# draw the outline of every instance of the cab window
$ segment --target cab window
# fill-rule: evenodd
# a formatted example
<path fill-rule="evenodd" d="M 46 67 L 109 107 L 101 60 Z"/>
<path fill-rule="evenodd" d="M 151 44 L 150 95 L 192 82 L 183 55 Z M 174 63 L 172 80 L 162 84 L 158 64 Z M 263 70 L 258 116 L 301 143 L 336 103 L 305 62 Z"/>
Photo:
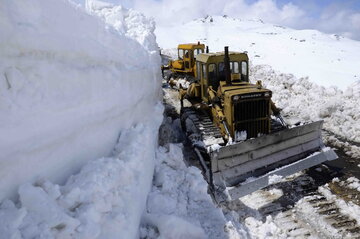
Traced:
<path fill-rule="evenodd" d="M 178 57 L 181 61 L 183 58 L 183 54 L 184 56 L 183 49 L 179 49 L 178 52 Z"/>
<path fill-rule="evenodd" d="M 196 58 L 197 55 L 203 53 L 203 49 L 194 49 L 194 57 Z"/>
<path fill-rule="evenodd" d="M 207 97 L 207 92 L 208 84 L 206 68 L 207 68 L 205 64 L 202 64 L 202 68 L 201 66 L 202 72 L 202 79 L 203 79 L 202 81 L 203 83 L 201 87 L 202 89 L 202 97 Z"/>
<path fill-rule="evenodd" d="M 191 60 L 190 57 L 191 51 L 187 50 L 184 50 L 184 58 L 185 62 L 184 62 L 186 70 L 187 69 L 191 68 L 190 67 Z"/>
<path fill-rule="evenodd" d="M 230 67 L 232 75 L 233 74 L 238 74 L 239 72 L 239 62 L 230 62 Z"/>
<path fill-rule="evenodd" d="M 246 61 L 242 61 L 241 64 L 241 79 L 246 80 L 244 81 L 248 81 L 248 65 Z"/>
<path fill-rule="evenodd" d="M 220 81 L 225 81 L 226 76 L 225 75 L 225 69 L 224 64 L 225 63 L 221 62 L 219 64 L 219 77 Z M 239 71 L 239 62 L 230 62 L 230 72 L 233 74 L 237 74 L 241 73 Z"/>
<path fill-rule="evenodd" d="M 184 50 L 184 58 L 189 58 L 190 56 L 189 50 Z"/>
<path fill-rule="evenodd" d="M 247 62 L 246 61 L 242 61 L 241 64 L 241 73 L 245 75 L 247 75 L 247 70 L 248 66 L 247 68 Z"/>
<path fill-rule="evenodd" d="M 200 62 L 197 62 L 196 66 L 197 74 L 197 78 L 200 79 L 201 77 L 201 67 Z"/>
<path fill-rule="evenodd" d="M 204 79 L 207 79 L 206 65 L 204 63 L 202 66 L 202 75 Z"/>
<path fill-rule="evenodd" d="M 220 62 L 218 66 L 219 78 L 220 81 L 225 81 L 225 70 L 224 63 L 222 62 Z"/>
<path fill-rule="evenodd" d="M 211 85 L 215 91 L 216 89 L 217 91 L 217 89 L 219 85 L 219 83 L 217 79 L 216 72 L 216 64 L 209 64 L 208 69 L 208 79 L 209 85 Z"/>

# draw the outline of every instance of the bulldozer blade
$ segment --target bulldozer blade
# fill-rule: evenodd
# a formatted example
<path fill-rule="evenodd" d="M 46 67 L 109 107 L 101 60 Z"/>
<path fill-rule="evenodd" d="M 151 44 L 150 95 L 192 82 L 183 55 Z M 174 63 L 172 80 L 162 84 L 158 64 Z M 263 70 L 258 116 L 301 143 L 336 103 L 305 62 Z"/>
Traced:
<path fill-rule="evenodd" d="M 219 196 L 219 201 L 227 200 L 225 201 L 233 200 L 265 187 L 269 185 L 269 178 L 274 175 L 283 176 L 287 176 L 329 160 L 333 160 L 337 158 L 336 153 L 331 149 L 325 147 L 321 138 L 322 121 L 312 123 L 291 128 L 238 143 L 222 147 L 217 150 L 210 153 L 210 161 L 211 181 L 215 190 L 223 195 Z"/>

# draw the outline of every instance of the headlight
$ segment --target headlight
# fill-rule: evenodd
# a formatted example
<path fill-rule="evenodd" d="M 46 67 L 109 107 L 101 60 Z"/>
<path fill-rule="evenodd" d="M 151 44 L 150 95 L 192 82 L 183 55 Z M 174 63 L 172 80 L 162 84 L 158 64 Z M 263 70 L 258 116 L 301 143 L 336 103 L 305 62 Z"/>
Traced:
<path fill-rule="evenodd" d="M 270 96 L 270 92 L 266 92 L 265 94 L 264 92 L 264 97 L 269 97 Z"/>
<path fill-rule="evenodd" d="M 237 95 L 233 97 L 234 102 L 235 101 L 239 100 L 239 96 Z"/>

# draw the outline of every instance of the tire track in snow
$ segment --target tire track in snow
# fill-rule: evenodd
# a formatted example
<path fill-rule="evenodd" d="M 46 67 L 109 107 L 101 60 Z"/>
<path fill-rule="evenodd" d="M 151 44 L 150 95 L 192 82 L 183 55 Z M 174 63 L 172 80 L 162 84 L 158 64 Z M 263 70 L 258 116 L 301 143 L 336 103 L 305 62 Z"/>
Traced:
<path fill-rule="evenodd" d="M 266 189 L 257 191 L 240 199 L 241 203 L 231 203 L 223 207 L 224 211 L 229 214 L 229 211 L 237 212 L 240 223 L 247 225 L 250 231 L 257 233 L 270 225 L 269 222 L 280 230 L 274 236 L 276 238 L 288 237 L 295 238 L 360 238 L 360 221 L 355 214 L 350 212 L 354 208 L 354 204 L 359 206 L 360 202 L 360 192 L 349 186 L 351 182 L 345 182 L 336 179 L 329 183 L 323 186 L 324 182 L 329 181 L 334 175 L 324 166 L 309 170 L 309 174 L 305 174 L 291 178 L 289 181 L 270 186 Z M 250 217 L 251 221 L 258 220 L 257 224 L 248 222 Z M 261 238 L 253 234 L 255 238 Z M 323 181 L 318 179 L 323 177 Z"/>

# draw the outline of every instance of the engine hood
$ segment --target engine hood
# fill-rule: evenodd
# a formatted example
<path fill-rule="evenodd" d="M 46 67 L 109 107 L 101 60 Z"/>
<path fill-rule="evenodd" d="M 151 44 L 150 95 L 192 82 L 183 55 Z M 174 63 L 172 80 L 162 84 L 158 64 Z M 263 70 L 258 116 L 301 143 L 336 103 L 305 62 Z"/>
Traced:
<path fill-rule="evenodd" d="M 245 82 L 242 83 L 238 82 L 240 83 L 235 83 L 229 86 L 224 84 L 219 87 L 219 92 L 218 93 L 222 95 L 224 98 L 233 99 L 233 97 L 238 96 L 237 98 L 240 99 L 246 99 L 257 98 L 262 97 L 260 98 L 266 97 L 264 98 L 270 97 L 271 99 L 272 93 L 269 89 L 263 88 L 258 85 Z"/>

